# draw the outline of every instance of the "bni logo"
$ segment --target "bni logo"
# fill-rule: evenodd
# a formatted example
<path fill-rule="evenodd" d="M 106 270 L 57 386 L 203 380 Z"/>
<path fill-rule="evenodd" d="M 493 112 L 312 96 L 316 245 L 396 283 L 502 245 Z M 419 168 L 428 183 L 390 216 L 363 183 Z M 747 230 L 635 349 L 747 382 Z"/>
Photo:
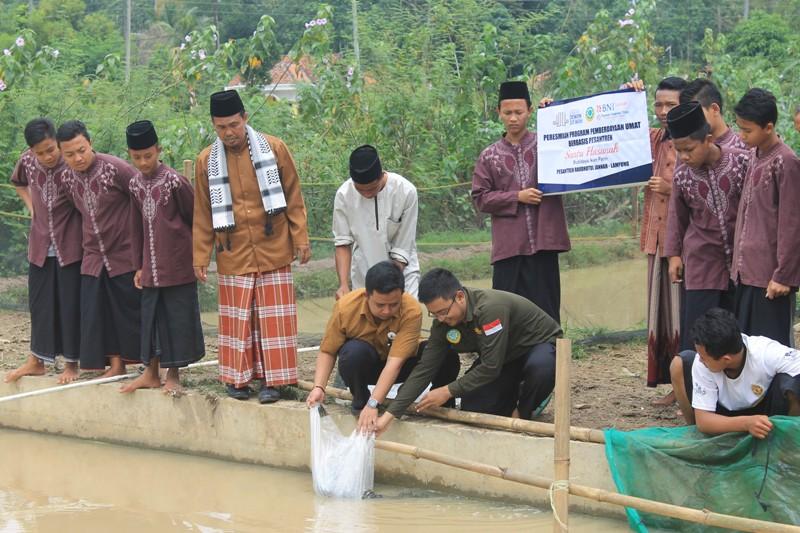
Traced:
<path fill-rule="evenodd" d="M 568 120 L 566 112 L 560 110 L 555 116 L 553 122 L 553 126 L 558 127 L 563 127 L 569 124 L 569 120 Z"/>
<path fill-rule="evenodd" d="M 585 115 L 587 122 L 591 122 L 594 118 L 595 116 L 595 112 L 594 108 L 590 106 L 591 107 L 586 108 Z"/>

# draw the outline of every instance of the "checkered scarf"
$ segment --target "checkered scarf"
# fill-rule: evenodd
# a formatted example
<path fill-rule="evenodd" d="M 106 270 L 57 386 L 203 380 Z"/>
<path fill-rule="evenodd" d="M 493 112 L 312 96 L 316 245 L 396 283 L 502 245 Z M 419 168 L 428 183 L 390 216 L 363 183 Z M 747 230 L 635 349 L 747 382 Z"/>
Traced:
<path fill-rule="evenodd" d="M 261 193 L 263 207 L 269 216 L 279 213 L 285 209 L 287 204 L 282 187 L 275 157 L 266 139 L 251 127 L 246 125 L 249 154 L 254 168 Z M 227 163 L 224 146 L 221 140 L 217 138 L 212 146 L 207 168 L 209 189 L 212 213 L 212 220 L 214 231 L 231 231 L 235 226 L 233 207 Z"/>

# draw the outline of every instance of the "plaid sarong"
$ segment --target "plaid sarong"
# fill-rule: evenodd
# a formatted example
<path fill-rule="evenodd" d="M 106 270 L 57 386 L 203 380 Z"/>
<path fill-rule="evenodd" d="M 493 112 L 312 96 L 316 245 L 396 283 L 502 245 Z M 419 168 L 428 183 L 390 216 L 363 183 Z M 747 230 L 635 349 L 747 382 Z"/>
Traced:
<path fill-rule="evenodd" d="M 268 386 L 297 383 L 297 315 L 291 265 L 270 272 L 239 275 L 219 275 L 219 335 L 218 340 L 220 381 L 242 387 L 254 379 L 265 379 Z"/>

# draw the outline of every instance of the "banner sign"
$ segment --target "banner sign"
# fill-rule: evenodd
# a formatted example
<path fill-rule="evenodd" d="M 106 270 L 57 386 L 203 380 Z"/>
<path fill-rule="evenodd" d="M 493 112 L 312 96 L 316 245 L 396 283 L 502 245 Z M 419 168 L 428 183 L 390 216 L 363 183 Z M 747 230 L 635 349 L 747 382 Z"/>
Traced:
<path fill-rule="evenodd" d="M 652 162 L 646 97 L 645 93 L 627 89 L 556 102 L 537 110 L 537 122 L 538 188 L 546 194 L 558 194 L 627 186 L 646 183 L 652 175 Z"/>

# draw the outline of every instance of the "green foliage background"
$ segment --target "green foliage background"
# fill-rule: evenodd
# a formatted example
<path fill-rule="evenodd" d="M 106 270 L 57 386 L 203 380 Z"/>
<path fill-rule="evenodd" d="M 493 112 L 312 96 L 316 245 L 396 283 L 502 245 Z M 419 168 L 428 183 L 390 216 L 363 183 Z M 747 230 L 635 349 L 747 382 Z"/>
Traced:
<path fill-rule="evenodd" d="M 791 116 L 800 99 L 798 87 L 800 0 L 749 0 L 749 17 L 743 18 L 743 1 L 591 0 L 361 0 L 358 4 L 360 64 L 353 55 L 352 0 L 333 0 L 326 4 L 272 0 L 133 0 L 132 74 L 127 84 L 124 75 L 124 0 L 0 0 L 0 48 L 9 50 L 0 57 L 0 151 L 0 175 L 8 176 L 24 147 L 23 126 L 29 119 L 45 114 L 57 122 L 79 117 L 88 124 L 97 150 L 124 156 L 124 125 L 143 117 L 156 121 L 167 162 L 180 169 L 183 159 L 192 159 L 213 138 L 207 111 L 207 96 L 238 77 L 248 85 L 243 92 L 254 126 L 283 138 L 292 150 L 303 182 L 312 236 L 329 238 L 333 191 L 346 177 L 348 155 L 354 146 L 368 142 L 378 146 L 385 166 L 410 178 L 421 190 L 420 233 L 470 234 L 485 231 L 486 221 L 475 213 L 468 194 L 472 168 L 479 151 L 503 132 L 495 113 L 497 84 L 508 78 L 528 80 L 535 97 L 565 98 L 607 90 L 638 75 L 651 88 L 664 75 L 709 76 L 723 89 L 728 119 L 733 105 L 748 87 L 765 86 L 777 95 L 780 108 L 779 132 L 797 149 L 800 139 L 791 126 Z M 570 224 L 601 225 L 631 220 L 633 195 L 629 189 L 565 196 Z M 1 187 L 0 198 L 0 273 L 22 272 L 25 268 L 25 212 L 11 187 Z M 260 88 L 269 84 L 271 67 L 284 56 L 308 61 L 316 80 L 302 88 L 299 102 L 275 101 Z M 327 22 L 305 27 L 310 20 Z"/>

